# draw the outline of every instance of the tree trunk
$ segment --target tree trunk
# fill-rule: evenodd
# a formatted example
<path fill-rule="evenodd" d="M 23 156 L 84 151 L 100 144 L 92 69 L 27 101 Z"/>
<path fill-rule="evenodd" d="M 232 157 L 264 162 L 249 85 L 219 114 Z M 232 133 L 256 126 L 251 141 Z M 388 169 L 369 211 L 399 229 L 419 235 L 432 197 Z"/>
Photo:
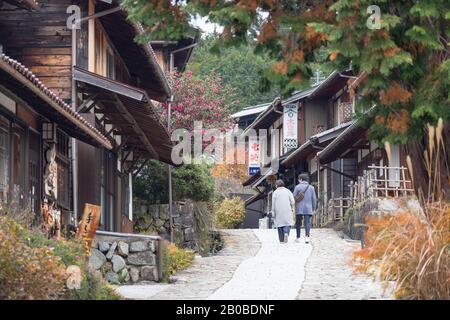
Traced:
<path fill-rule="evenodd" d="M 405 148 L 407 154 L 410 155 L 412 161 L 414 178 L 413 182 L 415 191 L 419 198 L 423 196 L 423 201 L 428 201 L 429 193 L 428 195 L 429 183 L 429 179 L 424 157 L 424 150 L 428 150 L 428 139 L 423 139 L 426 141 L 414 140 L 408 142 Z M 443 132 L 443 141 L 445 150 L 440 150 L 441 154 L 439 159 L 440 163 L 440 185 L 436 187 L 443 192 L 441 194 L 443 200 L 450 200 L 450 175 L 449 171 L 450 159 L 449 160 L 450 152 L 450 124 L 447 123 L 444 127 Z M 431 183 L 433 183 L 434 172 L 432 172 L 432 179 Z M 433 163 L 432 170 L 436 167 Z M 427 138 L 427 133 L 424 134 Z"/>

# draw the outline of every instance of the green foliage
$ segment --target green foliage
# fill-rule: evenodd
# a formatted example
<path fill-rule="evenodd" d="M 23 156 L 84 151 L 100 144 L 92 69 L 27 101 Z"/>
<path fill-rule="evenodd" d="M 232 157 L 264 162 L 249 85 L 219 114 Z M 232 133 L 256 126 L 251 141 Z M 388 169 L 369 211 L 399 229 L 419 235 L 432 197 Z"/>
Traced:
<path fill-rule="evenodd" d="M 82 244 L 74 240 L 60 240 L 48 239 L 47 235 L 36 228 L 30 229 L 27 223 L 18 219 L 19 215 L 12 216 L 0 214 L 0 299 L 72 299 L 115 300 L 119 298 L 104 280 L 90 273 L 87 267 L 87 258 Z M 67 277 L 66 268 L 71 265 L 79 266 L 83 275 L 83 279 L 80 290 L 75 289 L 71 290 L 66 288 Z"/>
<path fill-rule="evenodd" d="M 105 281 L 101 276 L 87 270 L 83 276 L 80 290 L 74 289 L 70 291 L 69 289 L 65 299 L 74 300 L 120 300 L 121 298 Z"/>
<path fill-rule="evenodd" d="M 254 53 L 254 44 L 243 44 L 237 47 L 232 47 L 220 48 L 216 54 L 211 51 L 217 39 L 218 35 L 209 35 L 202 39 L 195 50 L 192 58 L 189 67 L 193 72 L 195 77 L 204 77 L 208 75 L 213 71 L 217 74 L 221 76 L 222 82 L 227 87 L 233 88 L 234 96 L 225 97 L 232 113 L 240 110 L 244 107 L 260 104 L 274 99 L 279 93 L 277 89 L 261 92 L 263 85 L 260 81 L 263 72 L 266 67 L 273 62 L 265 55 L 258 55 Z"/>
<path fill-rule="evenodd" d="M 174 201 L 189 199 L 196 201 L 209 201 L 214 195 L 214 182 L 207 165 L 187 165 L 177 168 L 173 168 L 172 175 L 173 197 Z M 168 203 L 168 176 L 167 165 L 157 161 L 149 161 L 136 178 L 134 188 L 136 197 L 145 200 L 149 203 Z"/>
<path fill-rule="evenodd" d="M 216 226 L 220 228 L 230 229 L 238 227 L 245 219 L 245 202 L 239 197 L 235 197 L 231 198 L 226 198 L 216 205 L 215 212 L 215 218 Z"/>
<path fill-rule="evenodd" d="M 169 242 L 165 247 L 163 255 L 163 282 L 168 282 L 170 276 L 176 274 L 176 272 L 180 271 L 186 268 L 191 265 L 195 257 L 195 252 L 191 250 L 177 247 L 175 244 Z"/>
<path fill-rule="evenodd" d="M 0 218 L 0 299 L 14 300 L 31 299 L 60 299 L 65 293 L 65 266 L 61 258 L 54 253 L 51 248 L 45 247 L 31 247 L 27 242 L 27 231 L 20 223 L 2 215 Z"/>
<path fill-rule="evenodd" d="M 153 34 L 164 32 L 167 38 L 180 37 L 179 31 L 187 27 L 195 14 L 208 17 L 210 21 L 223 26 L 223 31 L 212 48 L 217 50 L 234 45 L 238 46 L 258 39 L 254 52 L 268 56 L 277 63 L 269 63 L 260 74 L 265 88 L 275 85 L 279 86 L 285 96 L 297 89 L 306 87 L 317 66 L 315 64 L 317 50 L 326 50 L 329 60 L 320 67 L 326 69 L 346 70 L 351 66 L 355 75 L 365 73 L 368 77 L 358 86 L 364 98 L 360 102 L 361 107 L 376 105 L 375 114 L 379 120 L 371 126 L 372 138 L 393 143 L 404 143 L 420 136 L 428 123 L 435 125 L 440 116 L 446 122 L 450 117 L 450 85 L 449 68 L 450 4 L 449 0 L 417 1 L 353 0 L 317 1 L 215 1 L 193 0 L 186 2 L 169 2 L 165 5 L 156 6 L 162 1 L 126 1 L 126 7 L 132 10 L 131 18 L 142 22 L 151 28 Z M 367 24 L 370 16 L 367 10 L 370 5 L 379 5 L 381 29 L 370 29 Z M 164 29 L 172 11 L 177 18 L 169 21 L 174 24 L 169 31 Z M 261 13 L 265 14 L 263 22 Z"/>

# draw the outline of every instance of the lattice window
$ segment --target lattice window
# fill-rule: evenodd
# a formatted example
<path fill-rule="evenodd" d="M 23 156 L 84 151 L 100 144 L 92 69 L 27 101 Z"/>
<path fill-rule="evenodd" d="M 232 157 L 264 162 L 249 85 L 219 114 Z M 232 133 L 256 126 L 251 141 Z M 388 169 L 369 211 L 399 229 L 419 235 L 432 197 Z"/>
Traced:
<path fill-rule="evenodd" d="M 351 121 L 352 117 L 353 110 L 353 106 L 352 102 L 341 102 L 339 105 L 339 115 L 340 123 L 344 123 L 350 121 Z"/>

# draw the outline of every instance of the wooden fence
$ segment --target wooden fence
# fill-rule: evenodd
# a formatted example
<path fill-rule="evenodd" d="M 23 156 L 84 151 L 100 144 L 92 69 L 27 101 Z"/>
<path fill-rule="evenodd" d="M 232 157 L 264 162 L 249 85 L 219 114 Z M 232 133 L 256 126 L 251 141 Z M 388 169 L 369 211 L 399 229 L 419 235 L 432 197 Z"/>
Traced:
<path fill-rule="evenodd" d="M 349 186 L 350 189 L 349 196 L 345 197 L 339 196 L 335 196 L 333 192 L 328 200 L 324 194 L 320 194 L 317 212 L 312 221 L 314 227 L 322 227 L 330 223 L 344 220 L 345 212 L 350 208 L 355 209 L 356 206 L 362 206 L 368 200 L 372 198 L 408 196 L 413 194 L 414 190 L 406 167 L 394 167 L 370 165 L 368 169 L 363 171 L 363 175 L 358 177 L 356 181 L 352 181 Z"/>

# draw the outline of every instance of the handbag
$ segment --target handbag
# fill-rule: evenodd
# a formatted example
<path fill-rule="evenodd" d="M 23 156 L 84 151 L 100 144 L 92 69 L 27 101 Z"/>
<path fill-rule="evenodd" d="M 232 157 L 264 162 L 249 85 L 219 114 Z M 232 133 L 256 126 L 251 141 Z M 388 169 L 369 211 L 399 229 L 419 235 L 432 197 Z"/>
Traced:
<path fill-rule="evenodd" d="M 300 202 L 304 199 L 305 195 L 305 193 L 308 189 L 310 186 L 309 184 L 303 192 L 299 192 L 295 197 L 295 201 L 296 203 Z"/>

